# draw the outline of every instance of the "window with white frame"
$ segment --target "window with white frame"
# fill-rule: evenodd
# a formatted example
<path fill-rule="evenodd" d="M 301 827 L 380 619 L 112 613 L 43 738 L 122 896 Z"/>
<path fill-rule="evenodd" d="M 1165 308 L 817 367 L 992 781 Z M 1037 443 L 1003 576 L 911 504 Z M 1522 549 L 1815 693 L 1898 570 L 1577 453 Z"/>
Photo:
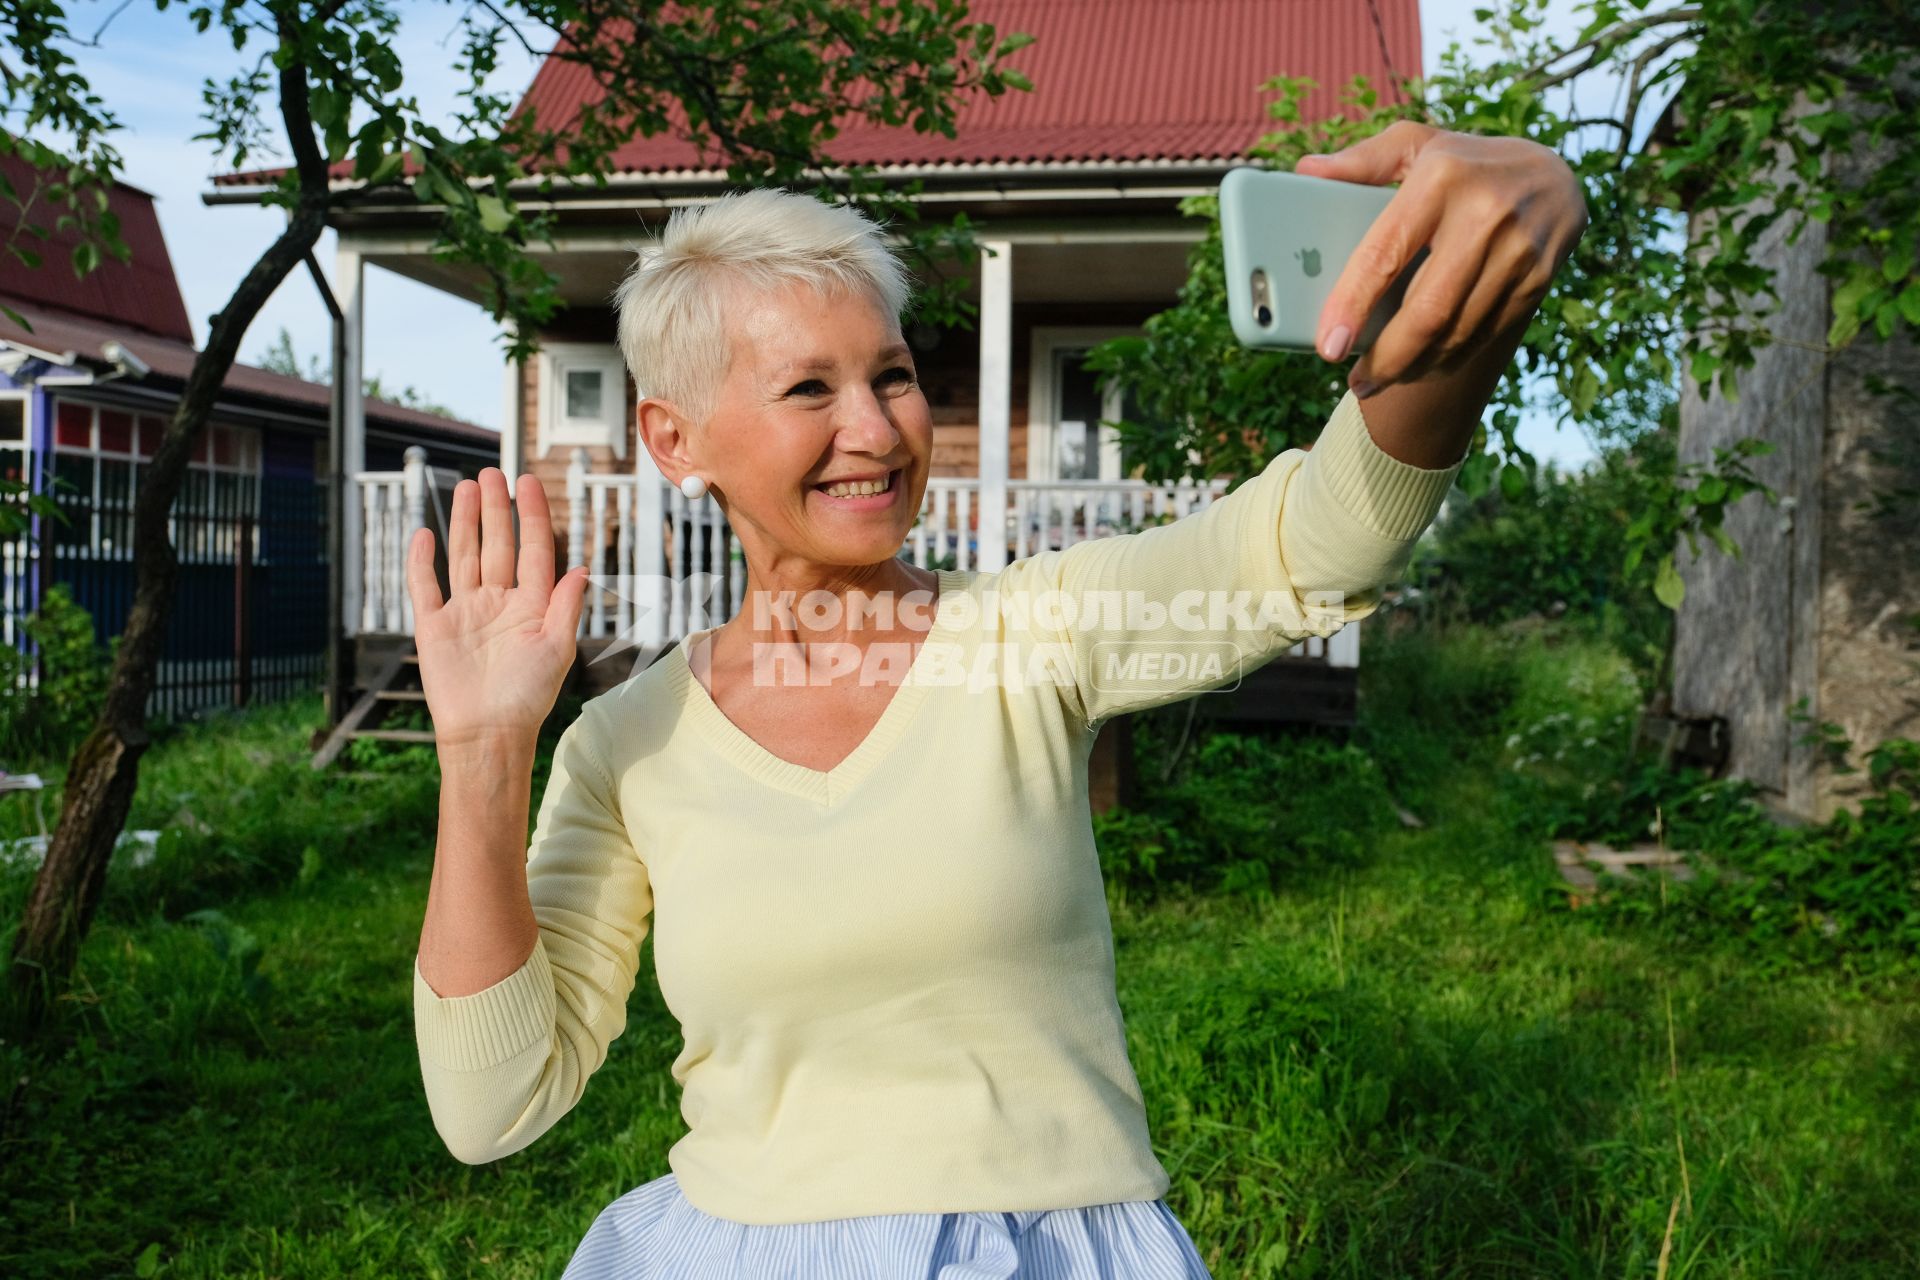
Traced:
<path fill-rule="evenodd" d="M 1032 332 L 1029 396 L 1027 479 L 1039 480 L 1101 480 L 1113 482 L 1124 478 L 1133 470 L 1110 423 L 1138 411 L 1131 401 L 1084 364 L 1088 349 L 1109 338 L 1137 333 L 1137 329 L 1102 326 L 1036 326 Z"/>
<path fill-rule="evenodd" d="M 608 344 L 576 344 L 548 343 L 541 348 L 537 368 L 538 396 L 537 451 L 542 456 L 555 448 L 578 446 L 606 447 L 623 460 L 626 455 L 626 369 L 618 347 Z"/>
<path fill-rule="evenodd" d="M 54 522 L 54 541 L 66 555 L 118 560 L 132 559 L 133 510 L 139 484 L 163 438 L 167 422 L 161 417 L 63 398 L 54 400 L 54 475 L 64 483 L 54 493 L 69 520 Z M 259 429 L 215 422 L 204 427 L 169 515 L 169 536 L 181 561 L 195 563 L 230 561 L 236 556 L 240 515 L 254 518 L 253 559 L 260 560 L 258 534 L 261 446 Z"/>
<path fill-rule="evenodd" d="M 31 549 L 24 537 L 0 537 L 0 644 L 15 648 L 19 639 L 19 620 L 26 610 L 27 578 L 30 572 Z M 0 478 L 27 484 L 29 462 L 26 396 L 16 393 L 0 393 Z M 0 492 L 0 502 L 14 508 L 14 515 L 25 517 L 25 500 L 15 492 Z M 22 688 L 37 682 L 37 673 L 30 668 L 17 673 Z"/>
<path fill-rule="evenodd" d="M 23 483 L 27 480 L 28 453 L 26 396 L 17 394 L 0 394 L 0 477 Z"/>

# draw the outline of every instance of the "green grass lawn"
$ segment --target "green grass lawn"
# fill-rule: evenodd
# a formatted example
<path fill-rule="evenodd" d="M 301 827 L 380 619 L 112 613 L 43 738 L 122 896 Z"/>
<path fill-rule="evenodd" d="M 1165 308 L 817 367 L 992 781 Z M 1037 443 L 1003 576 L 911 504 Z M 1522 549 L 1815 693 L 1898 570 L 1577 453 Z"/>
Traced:
<path fill-rule="evenodd" d="M 1345 829 L 1251 892 L 1122 878 L 1111 889 L 1122 1007 L 1174 1207 L 1218 1276 L 1749 1276 L 1890 1277 L 1920 1274 L 1919 980 L 1757 964 L 1740 946 L 1678 945 L 1663 934 L 1564 907 L 1542 842 L 1520 834 L 1497 753 L 1516 707 L 1530 714 L 1590 694 L 1606 661 L 1578 643 L 1536 653 L 1483 722 L 1432 703 L 1486 676 L 1467 650 L 1412 651 L 1367 664 L 1366 785 L 1414 808 L 1428 825 L 1416 830 L 1294 794 L 1275 799 L 1285 824 Z M 174 737 L 151 751 L 132 827 L 169 825 L 186 809 L 211 832 L 167 838 L 152 866 L 116 868 L 51 1047 L 0 1046 L 9 1085 L 0 1144 L 0 1273 L 12 1276 L 351 1277 L 555 1277 L 597 1211 L 626 1190 L 661 1173 L 681 1125 L 668 1068 L 679 1044 L 645 954 L 628 1026 L 578 1108 L 530 1149 L 489 1167 L 462 1166 L 439 1145 L 419 1083 L 409 986 L 432 854 L 435 768 L 430 751 L 383 751 L 384 767 L 312 775 L 301 748 L 319 707 L 311 698 Z M 0 882 L 11 927 L 27 879 L 16 871 Z M 21 832 L 27 807 L 0 814 L 0 837 Z"/>

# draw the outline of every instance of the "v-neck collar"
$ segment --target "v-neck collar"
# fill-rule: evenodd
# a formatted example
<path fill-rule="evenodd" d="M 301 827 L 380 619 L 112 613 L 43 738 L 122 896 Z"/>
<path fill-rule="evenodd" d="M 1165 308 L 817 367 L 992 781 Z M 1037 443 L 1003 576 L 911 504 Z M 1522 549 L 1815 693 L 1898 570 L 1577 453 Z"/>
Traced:
<path fill-rule="evenodd" d="M 953 597 L 964 588 L 968 574 L 954 570 L 937 570 L 939 586 L 934 619 L 916 652 L 905 679 L 895 689 L 884 710 L 862 741 L 829 771 L 816 770 L 774 755 L 727 717 L 691 670 L 689 649 L 718 629 L 718 625 L 688 633 L 666 658 L 668 684 L 693 721 L 723 755 L 748 774 L 782 790 L 827 807 L 839 802 L 873 770 L 899 737 L 926 695 L 928 683 L 924 678 L 928 645 L 951 640 Z"/>

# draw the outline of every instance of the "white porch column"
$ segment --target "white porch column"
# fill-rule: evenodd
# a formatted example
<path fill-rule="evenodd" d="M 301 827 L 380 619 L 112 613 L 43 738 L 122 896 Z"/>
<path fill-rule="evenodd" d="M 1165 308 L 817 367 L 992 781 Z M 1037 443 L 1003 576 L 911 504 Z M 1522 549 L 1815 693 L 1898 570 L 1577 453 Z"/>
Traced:
<path fill-rule="evenodd" d="M 427 525 L 428 488 L 431 482 L 428 472 L 428 452 L 422 445 L 411 445 L 404 451 L 403 472 L 403 493 L 405 504 L 404 532 L 398 546 L 389 548 L 383 567 L 388 576 L 386 589 L 389 606 L 395 601 L 399 603 L 404 634 L 414 635 L 414 618 L 410 595 L 405 582 L 406 550 L 417 530 Z"/>
<path fill-rule="evenodd" d="M 634 471 L 637 482 L 633 505 L 633 582 L 621 584 L 622 593 L 629 593 L 634 605 L 633 642 L 639 645 L 658 647 L 668 640 L 669 582 L 672 567 L 667 564 L 664 532 L 668 508 L 667 483 L 635 425 Z M 637 393 L 636 401 L 645 394 Z"/>
<path fill-rule="evenodd" d="M 524 384 L 525 362 L 508 359 L 504 361 L 503 380 L 503 410 L 501 418 L 499 450 L 499 466 L 505 477 L 509 494 L 517 493 L 517 478 L 524 465 Z M 510 336 L 518 332 L 510 318 L 506 323 L 506 331 Z"/>
<path fill-rule="evenodd" d="M 364 347 L 364 263 L 360 251 L 343 236 L 337 248 L 333 290 L 344 317 L 344 367 L 333 370 L 333 376 L 343 387 L 343 555 L 342 576 L 344 631 L 349 636 L 361 633 L 364 564 L 362 540 L 364 517 L 358 475 L 366 469 L 366 440 L 363 386 Z"/>
<path fill-rule="evenodd" d="M 980 322 L 978 464 L 980 485 L 978 521 L 979 545 L 977 568 L 989 572 L 1005 567 L 1008 559 L 1006 531 L 1007 491 L 1010 464 L 1011 328 L 1011 273 L 1013 244 L 1007 240 L 983 240 L 980 267 Z"/>
<path fill-rule="evenodd" d="M 1338 668 L 1358 668 L 1360 660 L 1360 629 L 1363 620 L 1355 620 L 1348 623 L 1326 641 L 1326 657 L 1327 665 Z"/>

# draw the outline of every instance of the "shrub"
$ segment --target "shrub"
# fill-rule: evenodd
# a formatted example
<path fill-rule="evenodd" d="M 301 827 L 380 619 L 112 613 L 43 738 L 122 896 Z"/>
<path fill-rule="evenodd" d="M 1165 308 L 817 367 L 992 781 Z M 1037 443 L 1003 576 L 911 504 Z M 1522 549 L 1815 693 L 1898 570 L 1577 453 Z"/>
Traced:
<path fill-rule="evenodd" d="M 54 584 L 39 608 L 24 619 L 23 632 L 41 650 L 39 687 L 30 691 L 22 687 L 30 659 L 10 646 L 0 645 L 0 742 L 6 743 L 5 763 L 14 768 L 24 759 L 66 756 L 91 727 L 107 688 L 118 636 L 106 648 L 98 644 L 91 615 L 74 600 L 66 583 Z"/>
<path fill-rule="evenodd" d="M 1769 969 L 1831 964 L 1861 973 L 1920 967 L 1920 743 L 1895 737 L 1867 753 L 1869 789 L 1856 812 L 1843 809 L 1825 824 L 1799 828 L 1780 828 L 1751 801 L 1745 784 L 1707 783 L 1672 801 L 1669 842 L 1695 854 L 1696 879 L 1670 883 L 1659 879 L 1607 881 L 1596 904 L 1600 918 L 1642 924 L 1695 943 L 1735 943 Z"/>
<path fill-rule="evenodd" d="M 1495 626 L 1532 616 L 1562 619 L 1566 624 L 1609 638 L 1642 669 L 1657 669 L 1670 641 L 1673 614 L 1652 594 L 1656 556 L 1627 569 L 1632 521 L 1653 503 L 1656 490 L 1675 482 L 1677 425 L 1668 413 L 1658 427 L 1650 426 L 1605 447 L 1585 469 L 1567 474 L 1551 464 L 1532 475 L 1523 489 L 1510 495 L 1497 485 L 1473 499 L 1457 493 L 1428 539 L 1419 545 L 1409 575 L 1425 596 L 1420 605 L 1429 622 L 1445 619 Z"/>
<path fill-rule="evenodd" d="M 1266 893 L 1285 875 L 1357 863 L 1393 805 L 1376 765 L 1360 747 L 1317 737 L 1271 739 L 1223 731 L 1202 732 L 1170 778 L 1160 781 L 1168 747 L 1160 730 L 1143 725 L 1136 733 L 1136 761 L 1144 784 L 1137 807 L 1094 816 L 1094 828 L 1108 882 L 1139 891 L 1174 885 L 1252 894 Z"/>

